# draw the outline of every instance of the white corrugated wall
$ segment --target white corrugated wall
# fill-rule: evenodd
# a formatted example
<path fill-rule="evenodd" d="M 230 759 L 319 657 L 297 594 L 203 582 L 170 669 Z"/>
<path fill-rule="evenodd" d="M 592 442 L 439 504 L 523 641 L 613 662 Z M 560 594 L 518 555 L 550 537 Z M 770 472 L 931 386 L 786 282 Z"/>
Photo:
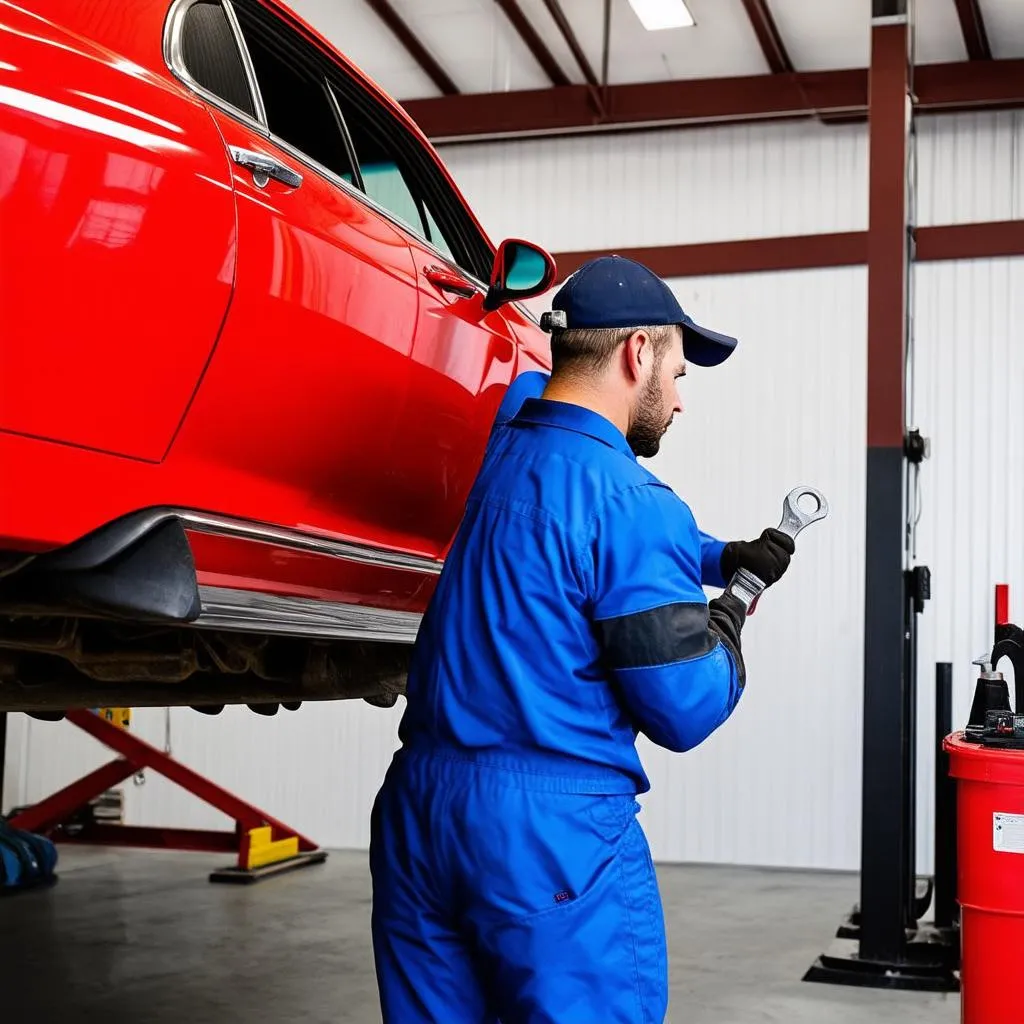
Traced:
<path fill-rule="evenodd" d="M 781 498 L 797 482 L 818 485 L 832 502 L 832 518 L 804 533 L 792 573 L 760 606 L 745 632 L 751 686 L 734 718 L 702 748 L 682 757 L 643 747 L 653 786 L 642 815 L 657 858 L 854 869 L 859 861 L 861 708 L 863 621 L 866 272 L 850 268 L 681 280 L 672 283 L 693 315 L 743 338 L 739 356 L 717 371 L 694 370 L 683 386 L 687 408 L 654 466 L 692 505 L 702 526 L 723 536 L 751 536 L 778 517 Z M 449 147 L 443 155 L 492 236 L 524 235 L 558 251 L 864 229 L 866 225 L 867 144 L 864 129 L 796 123 Z M 1004 580 L 1024 595 L 1021 536 L 1024 508 L 1024 408 L 1014 392 L 1024 369 L 1014 343 L 1024 291 L 1024 260 L 922 265 L 915 272 L 916 407 L 918 425 L 933 441 L 933 458 L 923 467 L 918 556 L 933 569 L 933 599 L 921 621 L 921 734 L 930 736 L 934 660 L 955 661 L 957 720 L 966 715 L 972 683 L 970 661 L 990 640 L 992 583 Z M 212 719 L 181 708 L 171 712 L 173 750 L 178 757 L 330 846 L 365 846 L 369 806 L 395 743 L 397 715 L 357 703 L 306 706 L 298 713 L 264 720 L 241 708 Z M 1024 197 L 1018 155 L 1024 131 L 1019 113 L 928 118 L 919 125 L 918 222 L 932 224 L 1017 217 Z M 96 763 L 104 752 L 67 725 L 48 725 L 13 716 L 7 804 L 36 798 Z M 152 776 L 143 787 L 126 786 L 130 820 L 142 823 L 215 824 L 218 818 Z M 924 869 L 930 864 L 932 751 L 922 743 L 919 847 Z M 133 728 L 159 745 L 164 743 L 164 711 L 137 711 Z"/>

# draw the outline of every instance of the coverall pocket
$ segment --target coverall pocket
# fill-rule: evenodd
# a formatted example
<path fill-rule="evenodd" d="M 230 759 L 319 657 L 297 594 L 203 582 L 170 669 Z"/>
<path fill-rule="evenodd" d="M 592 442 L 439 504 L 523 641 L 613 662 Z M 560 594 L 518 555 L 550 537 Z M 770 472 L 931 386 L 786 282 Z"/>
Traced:
<path fill-rule="evenodd" d="M 543 794 L 506 790 L 498 806 L 488 800 L 487 827 L 473 839 L 472 887 L 477 890 L 472 914 L 476 943 L 486 962 L 503 1024 L 544 1022 L 602 1024 L 659 1022 L 664 1020 L 667 985 L 664 935 L 643 833 L 636 818 L 635 797 Z"/>
<path fill-rule="evenodd" d="M 586 828 L 579 834 L 582 842 L 603 846 L 601 865 L 582 892 L 566 891 L 561 901 L 537 911 L 492 921 L 480 937 L 493 971 L 500 1018 L 506 1024 L 515 1022 L 573 1024 L 661 1024 L 667 1005 L 667 970 L 661 909 L 642 831 L 634 817 L 613 845 Z M 633 812 L 627 802 L 624 808 L 627 817 Z"/>

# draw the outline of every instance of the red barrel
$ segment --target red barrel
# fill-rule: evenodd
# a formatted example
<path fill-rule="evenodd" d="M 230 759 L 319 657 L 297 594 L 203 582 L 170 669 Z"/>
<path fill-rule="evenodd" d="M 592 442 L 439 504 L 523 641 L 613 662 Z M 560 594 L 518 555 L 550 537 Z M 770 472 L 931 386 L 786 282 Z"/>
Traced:
<path fill-rule="evenodd" d="M 1024 963 L 1024 751 L 992 749 L 964 741 L 962 731 L 946 737 L 943 745 L 950 758 L 950 773 L 957 781 L 958 900 L 961 907 L 961 1021 L 965 1024 L 1022 1024 L 1024 1009 L 1017 997 L 1007 998 Z"/>

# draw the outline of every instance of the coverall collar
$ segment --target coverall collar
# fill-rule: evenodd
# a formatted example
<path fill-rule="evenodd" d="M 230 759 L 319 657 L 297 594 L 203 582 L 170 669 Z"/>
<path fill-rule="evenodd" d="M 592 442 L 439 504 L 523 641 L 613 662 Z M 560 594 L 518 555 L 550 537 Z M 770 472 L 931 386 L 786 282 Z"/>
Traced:
<path fill-rule="evenodd" d="M 523 403 L 515 420 L 538 425 L 559 427 L 589 436 L 621 452 L 635 461 L 636 457 L 623 433 L 608 419 L 592 410 L 576 405 L 540 398 L 527 398 Z"/>

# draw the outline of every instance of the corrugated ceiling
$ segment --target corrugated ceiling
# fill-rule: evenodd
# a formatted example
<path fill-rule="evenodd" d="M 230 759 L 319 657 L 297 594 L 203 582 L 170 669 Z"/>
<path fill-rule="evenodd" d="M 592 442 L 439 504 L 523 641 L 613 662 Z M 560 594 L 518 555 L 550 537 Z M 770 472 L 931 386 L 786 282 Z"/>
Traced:
<path fill-rule="evenodd" d="M 742 0 L 687 0 L 696 21 L 695 27 L 654 32 L 645 31 L 627 0 L 612 0 L 608 83 L 763 75 L 770 70 Z M 394 9 L 465 94 L 544 88 L 551 82 L 495 0 L 390 0 Z M 439 89 L 364 0 L 287 0 L 293 8 L 395 98 L 402 100 L 438 96 Z M 864 67 L 868 62 L 870 25 L 867 0 L 767 0 L 791 62 L 798 71 Z M 916 57 L 918 64 L 966 60 L 967 56 L 955 0 L 916 0 Z M 978 0 L 994 58 L 1024 58 L 1024 0 Z M 604 0 L 559 0 L 586 57 L 599 79 L 602 73 L 604 32 Z M 572 83 L 583 83 L 584 76 L 543 0 L 517 0 L 520 7 Z"/>

